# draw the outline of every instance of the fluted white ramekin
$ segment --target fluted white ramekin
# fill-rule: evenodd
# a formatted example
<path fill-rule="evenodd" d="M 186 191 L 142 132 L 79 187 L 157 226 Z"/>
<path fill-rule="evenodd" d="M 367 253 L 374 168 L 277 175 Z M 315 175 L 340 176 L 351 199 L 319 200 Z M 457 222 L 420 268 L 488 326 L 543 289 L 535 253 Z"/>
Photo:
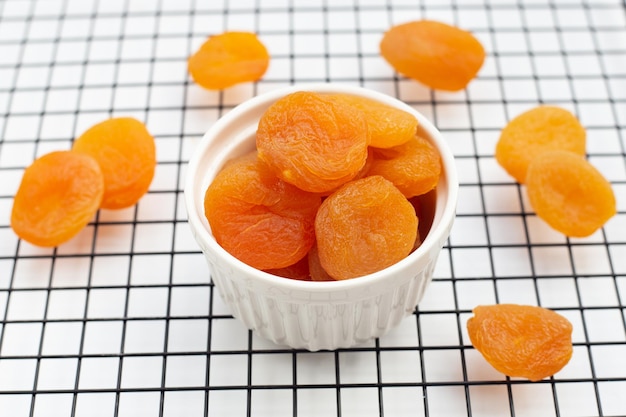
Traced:
<path fill-rule="evenodd" d="M 278 89 L 255 97 L 234 108 L 215 123 L 200 141 L 189 163 L 185 187 L 185 199 L 189 224 L 194 236 L 207 259 L 215 286 L 234 316 L 259 335 L 281 345 L 315 351 L 355 346 L 384 334 L 413 312 L 423 295 L 431 279 L 438 256 L 449 235 L 455 217 L 458 189 L 458 182 L 453 156 L 441 134 L 425 117 L 403 102 L 378 92 L 358 87 L 330 84 L 316 84 Z M 204 212 L 204 197 L 209 184 L 227 160 L 252 150 L 255 146 L 255 134 L 260 116 L 271 104 L 285 95 L 302 90 L 330 93 L 346 93 L 370 98 L 402 109 L 415 115 L 419 122 L 419 133 L 433 143 L 441 155 L 443 171 L 435 192 L 432 225 L 421 246 L 403 260 L 381 271 L 354 279 L 332 282 L 312 282 L 286 279 L 266 273 L 248 266 L 227 253 L 214 239 Z"/>

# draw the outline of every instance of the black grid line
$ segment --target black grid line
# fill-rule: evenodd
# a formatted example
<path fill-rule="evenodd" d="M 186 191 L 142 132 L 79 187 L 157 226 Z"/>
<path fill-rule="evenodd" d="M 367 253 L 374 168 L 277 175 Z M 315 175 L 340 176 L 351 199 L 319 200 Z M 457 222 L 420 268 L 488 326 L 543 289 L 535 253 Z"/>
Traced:
<path fill-rule="evenodd" d="M 618 0 L 483 0 L 479 1 L 329 0 L 317 3 L 295 0 L 204 1 L 6 0 L 0 4 L 0 416 L 87 416 L 171 415 L 418 416 L 626 416 L 626 262 L 626 70 L 626 3 Z M 333 82 L 363 86 L 395 96 L 427 115 L 449 140 L 459 171 L 461 197 L 456 224 L 442 251 L 431 286 L 414 313 L 388 334 L 361 346 L 329 352 L 310 352 L 273 345 L 242 326 L 221 301 L 200 251 L 187 228 L 182 192 L 188 159 L 201 136 L 211 124 L 244 100 L 281 86 L 309 82 Z M 65 149 L 89 125 L 113 115 L 132 115 L 145 122 L 157 141 L 157 175 L 146 197 L 136 207 L 118 212 L 101 211 L 77 238 L 55 249 L 39 249 L 17 239 L 9 225 L 10 208 L 22 172 L 38 156 L 52 149 Z M 587 155 L 610 180 L 618 201 L 618 214 L 600 231 L 587 239 L 567 239 L 549 230 L 527 204 L 524 188 L 505 175 L 494 160 L 495 140 L 504 124 L 522 111 L 538 104 L 560 105 L 573 111 L 586 126 L 590 146 Z M 475 305 L 501 302 L 535 303 L 562 313 L 574 323 L 574 357 L 565 369 L 553 377 L 534 383 L 497 374 L 478 354 L 467 339 L 465 323 Z M 478 77 L 462 92 L 451 94 L 432 91 L 393 72 L 381 58 L 375 43 L 389 26 L 416 17 L 443 19 L 472 31 L 487 46 L 487 62 Z M 253 31 L 266 41 L 273 61 L 264 79 L 218 92 L 203 91 L 186 75 L 186 59 L 210 33 L 237 29 Z M 354 45 L 336 45 L 354 38 Z"/>

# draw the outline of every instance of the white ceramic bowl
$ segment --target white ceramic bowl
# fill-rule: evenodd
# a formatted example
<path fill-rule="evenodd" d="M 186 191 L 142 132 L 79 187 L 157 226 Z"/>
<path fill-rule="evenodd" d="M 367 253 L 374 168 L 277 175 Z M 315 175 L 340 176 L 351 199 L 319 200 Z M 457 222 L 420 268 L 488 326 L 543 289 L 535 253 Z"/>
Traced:
<path fill-rule="evenodd" d="M 438 130 L 422 115 L 404 103 L 381 93 L 358 87 L 328 84 L 317 84 L 284 88 L 260 95 L 241 104 L 219 119 L 203 137 L 189 163 L 185 187 L 185 199 L 190 227 L 208 262 L 214 283 L 224 301 L 230 308 L 234 316 L 259 335 L 281 345 L 315 351 L 351 347 L 381 336 L 414 311 L 431 279 L 437 258 L 450 232 L 455 216 L 458 188 L 458 183 L 453 156 Z M 442 159 L 443 170 L 431 209 L 432 225 L 421 246 L 402 261 L 376 273 L 349 280 L 330 282 L 312 282 L 286 279 L 266 273 L 248 266 L 227 253 L 214 239 L 204 212 L 204 196 L 209 184 L 227 160 L 254 149 L 256 128 L 260 117 L 271 104 L 285 95 L 302 90 L 330 93 L 340 92 L 371 98 L 413 113 L 419 122 L 419 133 L 430 140 L 438 149 Z"/>

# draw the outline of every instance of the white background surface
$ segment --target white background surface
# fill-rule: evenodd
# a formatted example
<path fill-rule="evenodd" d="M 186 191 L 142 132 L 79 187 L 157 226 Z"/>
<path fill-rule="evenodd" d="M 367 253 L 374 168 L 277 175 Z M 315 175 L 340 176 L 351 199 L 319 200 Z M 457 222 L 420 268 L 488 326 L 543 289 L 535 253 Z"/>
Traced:
<path fill-rule="evenodd" d="M 626 129 L 626 11 L 619 0 L 522 0 L 258 1 L 6 0 L 0 3 L 0 416 L 278 416 L 626 416 Z M 457 223 L 438 263 L 435 278 L 417 312 L 384 338 L 350 350 L 315 353 L 292 351 L 259 339 L 231 317 L 211 283 L 208 269 L 187 227 L 181 191 L 188 159 L 204 130 L 234 106 L 259 93 L 285 85 L 321 81 L 361 85 L 400 98 L 428 116 L 444 133 L 456 156 L 461 183 Z M 70 148 L 72 139 L 97 121 L 122 114 L 143 120 L 157 141 L 158 167 L 150 191 L 136 207 L 120 211 L 102 211 L 78 237 L 54 250 L 37 248 L 17 239 L 9 225 L 12 200 L 25 167 L 47 151 Z M 530 209 L 524 191 L 497 164 L 492 156 L 500 129 L 514 116 L 541 103 L 559 105 L 576 113 L 588 131 L 588 158 L 612 182 L 620 211 L 601 231 L 586 239 L 567 239 L 547 227 Z M 492 369 L 469 344 L 464 325 L 474 306 L 499 302 L 537 304 L 557 310 L 574 323 L 574 354 L 570 363 L 553 378 L 536 383 L 506 378 Z M 378 53 L 379 38 L 390 25 L 424 17 L 449 22 L 474 32 L 489 53 L 482 71 L 466 90 L 456 93 L 435 92 L 395 74 Z M 272 55 L 270 68 L 261 82 L 244 84 L 219 92 L 204 91 L 188 79 L 185 60 L 208 36 L 226 30 L 256 31 Z"/>

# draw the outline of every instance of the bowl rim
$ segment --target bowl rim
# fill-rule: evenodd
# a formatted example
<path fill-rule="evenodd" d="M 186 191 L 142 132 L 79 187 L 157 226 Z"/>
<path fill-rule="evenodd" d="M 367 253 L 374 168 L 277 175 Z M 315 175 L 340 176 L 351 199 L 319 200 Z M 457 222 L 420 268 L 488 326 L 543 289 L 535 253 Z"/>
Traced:
<path fill-rule="evenodd" d="M 311 83 L 281 87 L 260 94 L 237 105 L 217 120 L 205 133 L 194 150 L 188 164 L 184 188 L 184 195 L 187 213 L 187 220 L 196 240 L 201 239 L 216 255 L 221 257 L 233 267 L 269 286 L 283 288 L 287 291 L 305 291 L 315 293 L 337 292 L 355 288 L 371 286 L 387 279 L 413 262 L 415 258 L 428 257 L 433 249 L 447 239 L 450 228 L 455 218 L 459 187 L 457 173 L 453 154 L 439 130 L 422 114 L 401 100 L 378 91 L 363 87 L 346 84 L 326 83 Z M 412 113 L 418 120 L 418 126 L 428 134 L 430 140 L 438 149 L 442 162 L 442 172 L 446 177 L 447 198 L 439 219 L 438 227 L 433 226 L 419 247 L 402 260 L 380 271 L 352 279 L 333 281 L 307 281 L 284 278 L 254 268 L 237 259 L 220 246 L 213 237 L 203 212 L 198 213 L 196 199 L 203 175 L 197 171 L 201 161 L 213 142 L 220 132 L 239 119 L 242 115 L 260 106 L 267 106 L 284 96 L 299 91 L 310 91 L 322 93 L 343 93 L 366 97 L 382 102 Z M 207 190 L 201 190 L 203 196 Z"/>

